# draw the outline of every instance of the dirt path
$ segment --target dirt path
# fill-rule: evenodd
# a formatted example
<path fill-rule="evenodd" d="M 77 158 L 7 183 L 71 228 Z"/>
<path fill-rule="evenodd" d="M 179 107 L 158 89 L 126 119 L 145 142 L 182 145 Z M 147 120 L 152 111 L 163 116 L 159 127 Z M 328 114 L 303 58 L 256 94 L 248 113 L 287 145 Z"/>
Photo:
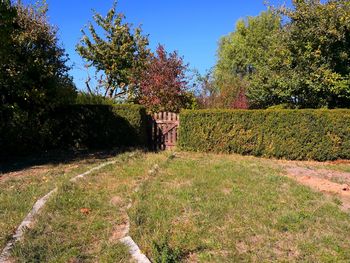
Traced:
<path fill-rule="evenodd" d="M 332 170 L 322 169 L 316 169 L 308 168 L 297 166 L 288 166 L 284 167 L 288 177 L 292 179 L 317 191 L 319 191 L 327 195 L 336 195 L 342 202 L 341 209 L 347 212 L 350 210 L 350 190 L 349 183 L 341 183 L 350 181 L 350 173 L 341 172 Z"/>

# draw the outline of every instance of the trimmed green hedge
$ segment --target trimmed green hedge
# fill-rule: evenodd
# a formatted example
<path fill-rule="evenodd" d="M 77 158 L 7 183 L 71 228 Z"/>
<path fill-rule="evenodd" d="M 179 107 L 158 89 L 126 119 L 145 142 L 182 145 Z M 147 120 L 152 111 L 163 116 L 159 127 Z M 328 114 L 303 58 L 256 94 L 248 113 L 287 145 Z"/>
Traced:
<path fill-rule="evenodd" d="M 281 158 L 295 160 L 315 160 L 322 161 L 340 159 L 350 159 L 350 110 L 201 110 L 193 111 L 187 110 L 180 113 L 179 147 L 184 150 L 223 153 L 235 153 L 249 155 Z"/>
<path fill-rule="evenodd" d="M 49 111 L 43 112 L 39 115 L 31 115 L 25 112 L 21 112 L 17 111 L 7 115 L 7 121 L 0 125 L 0 156 L 13 155 L 22 155 L 56 149 L 103 149 L 115 147 L 147 147 L 147 117 L 145 109 L 141 106 L 137 105 L 70 105 L 68 106 L 59 107 Z"/>

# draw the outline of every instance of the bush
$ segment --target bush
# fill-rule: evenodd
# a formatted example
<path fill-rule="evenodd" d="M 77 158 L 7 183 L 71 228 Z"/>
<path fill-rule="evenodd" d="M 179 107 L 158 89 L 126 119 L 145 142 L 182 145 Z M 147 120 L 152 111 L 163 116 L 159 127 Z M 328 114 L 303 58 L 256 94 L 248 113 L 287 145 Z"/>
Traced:
<path fill-rule="evenodd" d="M 5 123 L 1 123 L 0 132 L 0 157 L 7 155 L 23 155 L 31 153 L 37 153 L 48 150 L 60 149 L 64 150 L 73 149 L 103 149 L 115 147 L 145 147 L 147 144 L 147 116 L 144 108 L 137 105 L 68 105 L 58 107 L 42 114 L 40 118 L 36 116 L 31 116 L 24 112 L 14 111 L 16 113 L 7 112 L 7 119 Z"/>
<path fill-rule="evenodd" d="M 103 95 L 84 93 L 85 92 L 81 92 L 77 94 L 76 100 L 76 104 L 91 105 L 112 105 L 115 103 L 113 99 L 102 96 Z"/>
<path fill-rule="evenodd" d="M 180 128 L 179 145 L 181 149 L 186 150 L 222 153 L 231 153 L 298 160 L 316 160 L 321 161 L 350 158 L 350 110 L 254 110 L 250 111 L 244 110 L 205 110 L 193 111 L 187 110 L 180 113 Z"/>

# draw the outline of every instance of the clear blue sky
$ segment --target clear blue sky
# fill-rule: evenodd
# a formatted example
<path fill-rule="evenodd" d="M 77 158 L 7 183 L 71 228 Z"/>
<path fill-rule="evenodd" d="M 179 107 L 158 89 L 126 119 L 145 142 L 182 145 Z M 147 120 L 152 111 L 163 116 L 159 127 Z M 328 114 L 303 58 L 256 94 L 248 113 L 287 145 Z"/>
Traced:
<path fill-rule="evenodd" d="M 118 11 L 126 15 L 127 21 L 136 25 L 142 24 L 144 32 L 150 35 L 150 42 L 152 50 L 160 43 L 165 45 L 168 51 L 177 50 L 184 58 L 186 62 L 190 64 L 190 68 L 197 68 L 201 73 L 215 65 L 217 45 L 220 38 L 233 30 L 237 20 L 243 17 L 256 15 L 266 9 L 262 0 L 167 0 L 119 0 Z M 105 15 L 114 0 L 48 0 L 50 22 L 58 27 L 60 40 L 69 55 L 74 67 L 71 73 L 78 88 L 85 89 L 84 81 L 87 73 L 78 68 L 83 68 L 83 62 L 75 51 L 75 47 L 81 36 L 81 28 L 92 20 L 92 8 Z M 283 3 L 283 0 L 272 0 L 273 4 Z M 25 0 L 24 3 L 29 3 L 35 0 Z"/>

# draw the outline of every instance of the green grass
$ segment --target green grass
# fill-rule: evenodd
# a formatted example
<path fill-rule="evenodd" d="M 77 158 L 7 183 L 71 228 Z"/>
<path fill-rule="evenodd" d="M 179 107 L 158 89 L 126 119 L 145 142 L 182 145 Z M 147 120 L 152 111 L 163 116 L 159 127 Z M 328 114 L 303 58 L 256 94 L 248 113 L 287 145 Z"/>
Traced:
<path fill-rule="evenodd" d="M 100 160 L 92 157 L 84 160 L 64 164 L 50 165 L 44 165 L 25 170 L 12 174 L 0 179 L 0 251 L 2 249 L 12 236 L 15 230 L 20 223 L 29 212 L 36 201 L 58 185 L 72 177 L 83 172 L 100 163 L 107 160 Z"/>
<path fill-rule="evenodd" d="M 117 163 L 106 167 L 89 175 L 85 178 L 74 183 L 66 182 L 62 183 L 57 194 L 51 199 L 38 217 L 35 227 L 26 232 L 24 240 L 16 245 L 13 251 L 13 256 L 20 262 L 129 262 L 129 257 L 127 249 L 113 237 L 119 226 L 125 222 L 125 209 L 134 190 L 147 173 L 148 169 L 154 164 L 165 159 L 166 155 L 145 154 L 137 151 L 132 158 L 127 154 L 123 154 L 117 157 Z M 89 212 L 81 212 L 84 210 Z"/>
<path fill-rule="evenodd" d="M 162 169 L 156 178 L 147 182 L 135 196 L 136 204 L 132 210 L 132 236 L 154 262 L 196 261 L 203 262 L 264 262 L 271 261 L 288 262 L 293 261 L 316 262 L 350 262 L 350 257 L 350 216 L 340 211 L 337 204 L 327 200 L 322 194 L 313 192 L 306 187 L 301 186 L 287 178 L 280 176 L 274 165 L 268 166 L 266 162 L 256 158 L 222 155 L 183 154 Z"/>
<path fill-rule="evenodd" d="M 131 156 L 129 152 L 115 157 L 117 162 L 91 174 L 75 183 L 69 183 L 68 179 L 82 171 L 86 171 L 91 164 L 84 162 L 66 172 L 63 166 L 46 172 L 46 179 L 34 174 L 6 180 L 0 185 L 7 194 L 0 197 L 7 201 L 0 204 L 7 209 L 3 218 L 17 218 L 8 225 L 0 221 L 0 226 L 9 233 L 9 226 L 15 227 L 29 210 L 33 202 L 57 185 L 59 190 L 48 203 L 37 218 L 34 226 L 26 232 L 24 240 L 16 244 L 12 254 L 16 262 L 131 262 L 126 247 L 119 243 L 118 231 L 126 219 L 125 208 L 132 199 L 134 205 L 128 211 L 131 221 L 131 235 L 144 253 L 154 262 L 340 262 L 350 262 L 350 215 L 341 211 L 336 198 L 330 199 L 281 175 L 283 165 L 279 166 L 277 161 L 234 155 L 224 155 L 179 153 L 176 158 L 168 160 L 168 152 L 157 154 L 136 152 Z M 159 164 L 158 172 L 147 175 L 154 164 Z M 26 201 L 24 205 L 18 204 L 22 197 Z M 138 193 L 133 191 L 139 187 Z"/>

